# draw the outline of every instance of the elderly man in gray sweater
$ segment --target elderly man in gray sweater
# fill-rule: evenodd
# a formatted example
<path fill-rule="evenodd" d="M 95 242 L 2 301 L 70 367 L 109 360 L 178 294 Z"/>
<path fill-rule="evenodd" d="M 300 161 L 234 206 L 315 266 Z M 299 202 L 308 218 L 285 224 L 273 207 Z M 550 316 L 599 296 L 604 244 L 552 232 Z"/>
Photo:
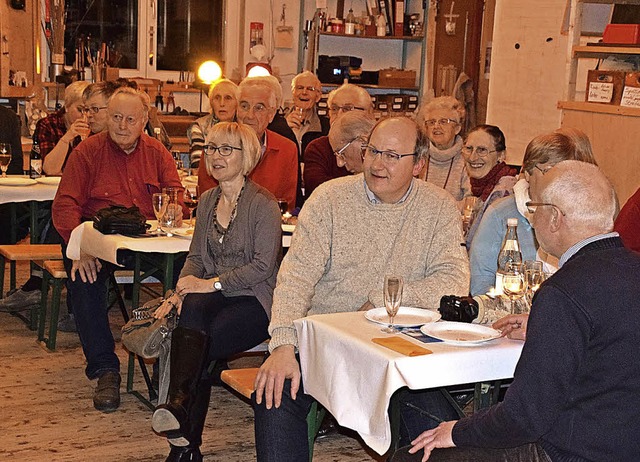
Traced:
<path fill-rule="evenodd" d="M 423 168 L 429 144 L 413 121 L 407 118 L 389 118 L 375 125 L 363 152 L 364 174 L 332 180 L 320 186 L 307 201 L 301 212 L 291 247 L 281 266 L 274 295 L 270 328 L 270 355 L 261 368 L 256 379 L 255 404 L 256 448 L 259 461 L 300 461 L 308 457 L 306 416 L 313 399 L 304 393 L 301 382 L 301 371 L 296 357 L 297 339 L 293 321 L 308 315 L 363 310 L 383 305 L 382 290 L 384 275 L 390 273 L 401 275 L 405 282 L 403 301 L 405 305 L 435 308 L 444 294 L 467 295 L 469 288 L 469 267 L 462 241 L 461 217 L 450 193 L 413 177 Z"/>

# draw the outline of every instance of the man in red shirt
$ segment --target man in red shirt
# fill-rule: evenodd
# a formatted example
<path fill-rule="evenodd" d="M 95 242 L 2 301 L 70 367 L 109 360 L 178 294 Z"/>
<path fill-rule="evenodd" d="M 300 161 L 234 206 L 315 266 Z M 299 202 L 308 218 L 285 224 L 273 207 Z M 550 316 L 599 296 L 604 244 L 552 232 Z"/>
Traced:
<path fill-rule="evenodd" d="M 239 84 L 239 100 L 237 110 L 237 120 L 248 125 L 255 131 L 262 146 L 262 155 L 258 164 L 249 175 L 250 179 L 268 190 L 279 200 L 285 200 L 288 204 L 288 210 L 292 211 L 296 203 L 296 195 L 298 176 L 298 161 L 297 146 L 290 140 L 274 132 L 267 129 L 268 124 L 272 121 L 282 100 L 282 89 L 276 78 L 272 76 L 246 78 Z M 217 182 L 206 172 L 206 162 L 200 162 L 198 178 L 200 193 L 217 186 Z"/>
<path fill-rule="evenodd" d="M 623 242 L 626 247 L 637 252 L 640 252 L 640 187 L 626 203 L 620 212 L 614 223 L 614 231 L 618 232 Z"/>
<path fill-rule="evenodd" d="M 68 160 L 52 207 L 53 223 L 63 239 L 65 249 L 73 229 L 101 209 L 112 205 L 135 206 L 149 219 L 155 218 L 152 205 L 152 195 L 166 187 L 178 187 L 180 199 L 182 188 L 172 156 L 159 141 L 146 135 L 143 131 L 148 119 L 149 101 L 146 94 L 130 88 L 118 88 L 108 102 L 106 110 L 108 115 L 107 131 L 90 137 L 75 148 Z M 90 380 L 97 378 L 98 384 L 93 399 L 95 408 L 105 412 L 115 411 L 120 403 L 119 387 L 120 383 L 119 364 L 106 310 L 106 282 L 114 266 L 82 253 L 79 261 L 64 260 L 69 279 L 67 287 L 84 353 L 87 361 L 86 374 Z"/>

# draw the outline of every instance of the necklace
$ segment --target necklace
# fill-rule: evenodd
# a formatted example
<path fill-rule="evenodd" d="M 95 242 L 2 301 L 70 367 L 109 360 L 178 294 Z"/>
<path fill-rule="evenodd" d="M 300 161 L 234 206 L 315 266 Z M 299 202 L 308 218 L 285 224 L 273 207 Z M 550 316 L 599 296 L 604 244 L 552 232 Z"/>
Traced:
<path fill-rule="evenodd" d="M 237 214 L 237 207 L 241 196 L 244 190 L 246 182 L 246 178 L 243 182 L 242 187 L 235 201 L 234 207 L 231 213 L 228 225 L 226 229 L 219 225 L 217 218 L 217 211 L 220 199 L 222 195 L 222 190 L 219 194 L 216 199 L 214 206 L 214 227 L 216 231 L 220 236 L 218 241 L 221 245 L 226 235 L 230 230 L 233 222 Z"/>
<path fill-rule="evenodd" d="M 454 161 L 454 158 L 452 158 L 451 161 L 447 175 L 446 179 L 442 188 L 446 190 L 446 187 L 448 183 Z M 427 164 L 426 169 L 424 182 L 428 181 L 428 179 L 430 163 L 431 156 L 429 155 L 427 160 Z"/>

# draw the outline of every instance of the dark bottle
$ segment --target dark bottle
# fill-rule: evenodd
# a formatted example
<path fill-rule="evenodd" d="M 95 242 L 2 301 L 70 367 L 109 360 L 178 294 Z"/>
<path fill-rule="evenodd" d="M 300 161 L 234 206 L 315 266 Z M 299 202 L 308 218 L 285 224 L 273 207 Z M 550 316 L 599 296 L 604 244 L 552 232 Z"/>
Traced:
<path fill-rule="evenodd" d="M 30 177 L 33 179 L 39 178 L 42 174 L 42 159 L 40 154 L 40 150 L 37 139 L 34 138 L 32 148 L 30 154 Z"/>

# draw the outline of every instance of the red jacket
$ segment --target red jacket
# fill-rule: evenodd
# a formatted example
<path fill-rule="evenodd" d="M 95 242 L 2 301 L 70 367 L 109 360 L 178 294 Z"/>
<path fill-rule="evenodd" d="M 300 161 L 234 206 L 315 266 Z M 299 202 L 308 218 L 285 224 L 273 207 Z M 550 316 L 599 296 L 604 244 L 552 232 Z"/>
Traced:
<path fill-rule="evenodd" d="M 640 252 L 640 187 L 630 199 L 629 199 L 620 212 L 614 224 L 614 231 L 618 232 L 625 246 L 626 247 L 637 252 Z"/>
<path fill-rule="evenodd" d="M 304 176 L 305 196 L 309 198 L 314 189 L 321 184 L 332 179 L 349 175 L 349 171 L 346 168 L 337 166 L 336 159 L 329 141 L 328 136 L 323 136 L 312 141 L 307 147 L 304 153 Z"/>
<path fill-rule="evenodd" d="M 256 183 L 269 191 L 278 199 L 286 200 L 290 211 L 294 210 L 296 203 L 296 192 L 298 176 L 298 157 L 296 145 L 288 139 L 270 130 L 266 130 L 266 149 L 256 167 L 247 176 Z M 206 172 L 206 160 L 204 156 L 199 164 L 198 181 L 200 194 L 217 186 L 217 181 Z"/>

